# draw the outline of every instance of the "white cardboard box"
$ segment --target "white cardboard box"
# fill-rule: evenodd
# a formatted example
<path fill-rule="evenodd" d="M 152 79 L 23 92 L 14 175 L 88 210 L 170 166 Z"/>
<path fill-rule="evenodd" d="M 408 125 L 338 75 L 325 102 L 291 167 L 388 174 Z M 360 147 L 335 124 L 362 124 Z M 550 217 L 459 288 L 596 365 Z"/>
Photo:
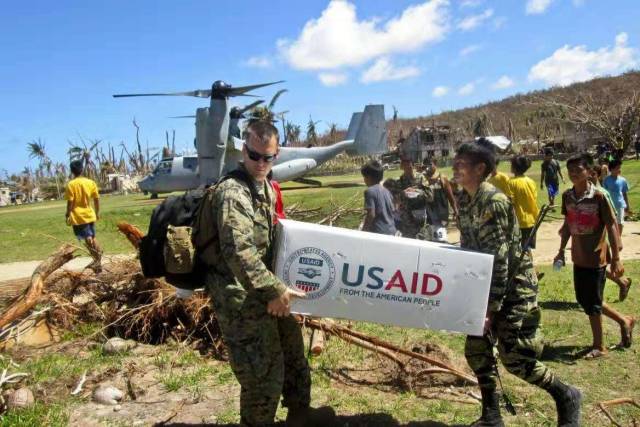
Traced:
<path fill-rule="evenodd" d="M 454 331 L 472 335 L 482 335 L 492 272 L 493 256 L 465 250 L 449 245 L 288 220 L 280 220 L 277 228 L 275 270 L 276 274 L 289 287 L 305 291 L 308 298 L 294 300 L 292 311 L 299 314 L 364 321 L 407 327 Z"/>

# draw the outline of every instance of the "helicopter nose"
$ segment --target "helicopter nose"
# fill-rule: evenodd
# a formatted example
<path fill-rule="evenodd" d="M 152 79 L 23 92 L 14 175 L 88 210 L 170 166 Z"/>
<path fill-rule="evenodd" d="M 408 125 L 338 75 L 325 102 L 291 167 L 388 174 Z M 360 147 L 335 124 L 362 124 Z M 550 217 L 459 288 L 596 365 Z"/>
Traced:
<path fill-rule="evenodd" d="M 151 191 L 152 184 L 153 180 L 151 177 L 148 176 L 138 181 L 138 187 L 143 191 Z"/>

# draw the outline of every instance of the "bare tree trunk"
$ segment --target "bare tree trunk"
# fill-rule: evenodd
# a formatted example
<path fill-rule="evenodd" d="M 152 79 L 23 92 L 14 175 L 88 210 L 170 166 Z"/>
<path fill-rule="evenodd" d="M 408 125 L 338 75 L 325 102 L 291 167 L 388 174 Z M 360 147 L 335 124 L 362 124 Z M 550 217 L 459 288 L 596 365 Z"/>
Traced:
<path fill-rule="evenodd" d="M 4 327 L 20 317 L 34 306 L 35 306 L 43 292 L 44 288 L 44 283 L 49 275 L 73 258 L 73 254 L 76 248 L 70 245 L 64 245 L 39 265 L 34 272 L 31 278 L 31 283 L 22 296 L 18 297 L 4 313 L 0 317 L 0 328 Z"/>

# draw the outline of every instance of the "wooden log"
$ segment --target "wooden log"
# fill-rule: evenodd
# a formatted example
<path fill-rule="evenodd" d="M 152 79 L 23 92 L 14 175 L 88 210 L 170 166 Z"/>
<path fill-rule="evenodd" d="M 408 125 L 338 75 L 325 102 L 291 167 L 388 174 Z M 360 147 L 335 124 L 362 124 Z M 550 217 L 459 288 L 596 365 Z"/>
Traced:
<path fill-rule="evenodd" d="M 323 330 L 317 330 L 312 336 L 310 346 L 310 350 L 312 355 L 317 356 L 321 354 L 324 348 L 325 339 Z"/>
<path fill-rule="evenodd" d="M 2 328 L 19 318 L 29 310 L 35 306 L 43 292 L 44 287 L 44 283 L 48 276 L 73 258 L 76 248 L 70 245 L 64 245 L 51 255 L 36 268 L 32 275 L 30 284 L 23 294 L 14 301 L 0 317 L 0 328 Z"/>

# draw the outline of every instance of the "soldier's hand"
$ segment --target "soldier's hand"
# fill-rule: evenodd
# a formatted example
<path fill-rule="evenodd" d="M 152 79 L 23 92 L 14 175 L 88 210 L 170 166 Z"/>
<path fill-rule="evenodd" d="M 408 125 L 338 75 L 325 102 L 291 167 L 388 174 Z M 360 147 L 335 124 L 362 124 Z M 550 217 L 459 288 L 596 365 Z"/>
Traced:
<path fill-rule="evenodd" d="M 275 298 L 268 302 L 267 309 L 268 314 L 272 315 L 276 317 L 287 317 L 290 313 L 290 302 L 292 298 L 305 298 L 305 293 L 300 291 L 292 290 L 294 289 L 287 288 L 283 294 Z"/>

